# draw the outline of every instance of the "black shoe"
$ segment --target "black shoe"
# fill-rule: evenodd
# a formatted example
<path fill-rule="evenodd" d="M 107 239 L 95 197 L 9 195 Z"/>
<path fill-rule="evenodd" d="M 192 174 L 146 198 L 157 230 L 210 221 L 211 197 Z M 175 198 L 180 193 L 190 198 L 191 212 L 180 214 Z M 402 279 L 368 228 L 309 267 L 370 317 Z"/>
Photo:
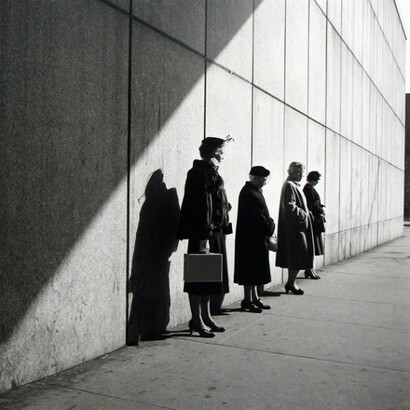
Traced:
<path fill-rule="evenodd" d="M 212 332 L 224 332 L 226 330 L 225 328 L 214 323 L 215 324 L 209 324 L 205 323 L 207 327 L 209 327 Z"/>
<path fill-rule="evenodd" d="M 286 295 L 287 293 L 288 295 L 289 291 L 296 295 L 303 295 L 304 293 L 305 292 L 301 289 L 300 288 L 296 289 L 293 285 L 291 286 L 290 287 L 287 283 L 285 286 Z"/>
<path fill-rule="evenodd" d="M 201 337 L 208 338 L 212 338 L 216 335 L 204 328 L 202 328 L 193 323 L 192 319 L 188 324 L 189 326 L 190 335 L 192 335 L 193 331 L 194 331 L 198 332 Z"/>
<path fill-rule="evenodd" d="M 306 279 L 310 278 L 311 279 L 320 279 L 320 276 L 316 274 L 316 272 L 315 271 L 311 269 L 308 269 L 304 271 L 305 277 Z"/>
<path fill-rule="evenodd" d="M 253 304 L 262 309 L 267 310 L 271 309 L 271 306 L 263 303 L 261 300 L 261 299 L 256 300 L 258 301 L 253 302 Z"/>
<path fill-rule="evenodd" d="M 247 311 L 255 313 L 261 313 L 262 311 L 262 309 L 254 304 L 254 303 L 243 300 L 241 303 L 241 309 L 245 311 L 247 310 Z"/>

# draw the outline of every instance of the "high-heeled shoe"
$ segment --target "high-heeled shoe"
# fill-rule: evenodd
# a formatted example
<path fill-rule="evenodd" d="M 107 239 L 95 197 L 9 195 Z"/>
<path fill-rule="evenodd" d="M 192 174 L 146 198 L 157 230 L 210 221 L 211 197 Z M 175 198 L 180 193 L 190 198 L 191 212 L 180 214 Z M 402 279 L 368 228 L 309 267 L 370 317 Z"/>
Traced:
<path fill-rule="evenodd" d="M 263 303 L 261 299 L 257 299 L 259 300 L 253 302 L 253 304 L 262 309 L 267 310 L 271 309 L 271 306 Z"/>
<path fill-rule="evenodd" d="M 305 278 L 308 279 L 308 278 L 313 279 L 320 279 L 320 276 L 316 274 L 316 272 L 314 270 L 310 269 L 306 269 L 304 272 Z"/>
<path fill-rule="evenodd" d="M 211 332 L 224 332 L 226 330 L 225 328 L 214 323 L 213 324 L 209 324 L 205 322 L 206 326 L 210 328 Z"/>
<path fill-rule="evenodd" d="M 200 337 L 208 338 L 212 338 L 216 335 L 204 328 L 197 326 L 192 320 L 188 322 L 190 334 L 191 336 L 194 331 L 195 331 L 199 333 Z"/>
<path fill-rule="evenodd" d="M 296 295 L 303 295 L 304 293 L 305 292 L 301 289 L 300 288 L 296 289 L 293 285 L 291 286 L 287 284 L 285 284 L 285 290 L 287 295 L 289 292 L 289 291 Z"/>
<path fill-rule="evenodd" d="M 254 304 L 255 303 L 244 301 L 246 300 L 242 300 L 241 303 L 241 309 L 243 310 L 247 310 L 250 312 L 257 313 L 261 313 L 262 311 L 262 309 Z"/>

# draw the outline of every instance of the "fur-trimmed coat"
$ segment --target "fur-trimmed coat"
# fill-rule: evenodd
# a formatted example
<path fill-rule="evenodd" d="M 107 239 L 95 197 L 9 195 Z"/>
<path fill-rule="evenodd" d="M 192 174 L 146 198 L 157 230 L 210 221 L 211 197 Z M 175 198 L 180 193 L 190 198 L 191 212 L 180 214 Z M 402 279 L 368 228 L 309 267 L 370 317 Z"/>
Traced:
<path fill-rule="evenodd" d="M 177 239 L 186 239 L 205 240 L 210 238 L 214 230 L 224 229 L 229 223 L 228 213 L 231 207 L 227 199 L 226 192 L 224 188 L 224 182 L 214 165 L 210 162 L 205 160 L 195 160 L 192 167 L 188 172 L 185 187 L 185 191 L 181 209 L 177 234 Z"/>

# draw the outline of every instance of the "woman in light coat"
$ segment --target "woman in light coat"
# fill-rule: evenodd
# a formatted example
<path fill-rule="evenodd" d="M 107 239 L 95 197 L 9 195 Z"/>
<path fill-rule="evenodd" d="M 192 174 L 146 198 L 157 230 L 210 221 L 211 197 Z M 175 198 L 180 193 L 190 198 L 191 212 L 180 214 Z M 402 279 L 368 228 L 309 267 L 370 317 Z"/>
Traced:
<path fill-rule="evenodd" d="M 292 292 L 294 294 L 303 295 L 303 290 L 298 287 L 295 281 L 298 274 L 299 270 L 303 270 L 313 268 L 314 251 L 312 223 L 304 194 L 300 186 L 300 182 L 304 173 L 304 167 L 302 163 L 298 162 L 293 162 L 289 165 L 288 172 L 288 177 L 285 181 L 282 188 L 280 202 L 278 223 L 277 240 L 276 266 L 288 269 L 288 279 L 285 288 L 286 293 Z"/>

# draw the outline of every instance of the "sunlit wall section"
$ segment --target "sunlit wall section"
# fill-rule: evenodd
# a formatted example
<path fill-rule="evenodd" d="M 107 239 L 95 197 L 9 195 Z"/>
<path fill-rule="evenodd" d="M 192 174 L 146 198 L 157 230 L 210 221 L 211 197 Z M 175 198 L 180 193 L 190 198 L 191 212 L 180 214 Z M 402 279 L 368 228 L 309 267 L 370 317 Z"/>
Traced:
<path fill-rule="evenodd" d="M 371 1 L 344 1 L 328 0 L 327 5 L 327 67 L 326 86 L 327 92 L 326 145 L 334 146 L 335 132 L 340 141 L 339 162 L 339 214 L 338 229 L 334 227 L 333 205 L 327 209 L 330 221 L 326 239 L 325 263 L 341 260 L 392 239 L 402 234 L 402 214 L 403 190 L 399 188 L 403 185 L 404 97 L 404 49 L 405 37 L 394 2 L 389 0 Z M 325 198 L 327 207 L 334 199 L 334 181 L 328 178 L 334 178 L 334 154 L 329 147 L 325 170 Z M 334 61 L 340 56 L 337 43 L 341 43 L 340 82 L 338 75 L 338 63 Z M 337 112 L 340 112 L 340 130 L 337 129 Z M 340 100 L 337 99 L 337 88 L 340 87 Z M 337 245 L 335 235 L 339 237 Z"/>

